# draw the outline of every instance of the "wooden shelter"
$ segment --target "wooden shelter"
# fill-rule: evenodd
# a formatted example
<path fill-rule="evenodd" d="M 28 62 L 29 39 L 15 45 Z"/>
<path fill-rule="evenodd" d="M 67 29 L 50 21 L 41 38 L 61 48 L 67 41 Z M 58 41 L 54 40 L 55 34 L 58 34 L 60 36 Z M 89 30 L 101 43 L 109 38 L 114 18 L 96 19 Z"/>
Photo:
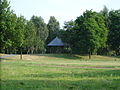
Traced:
<path fill-rule="evenodd" d="M 65 46 L 61 39 L 57 37 L 55 38 L 47 45 L 48 47 L 48 53 L 63 53 L 64 51 L 64 46 Z"/>

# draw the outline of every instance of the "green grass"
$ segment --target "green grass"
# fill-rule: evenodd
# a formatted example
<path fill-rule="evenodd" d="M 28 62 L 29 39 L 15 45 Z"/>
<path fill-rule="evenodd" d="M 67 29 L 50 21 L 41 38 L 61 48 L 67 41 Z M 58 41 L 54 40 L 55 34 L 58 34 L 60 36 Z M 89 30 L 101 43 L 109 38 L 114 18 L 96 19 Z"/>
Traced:
<path fill-rule="evenodd" d="M 88 56 L 71 55 L 57 54 L 45 54 L 43 55 L 25 55 L 23 56 L 23 60 L 19 60 L 19 55 L 11 57 L 4 59 L 0 62 L 1 64 L 1 90 L 120 90 L 120 58 L 118 57 L 99 56 L 93 55 L 91 60 L 88 59 Z"/>

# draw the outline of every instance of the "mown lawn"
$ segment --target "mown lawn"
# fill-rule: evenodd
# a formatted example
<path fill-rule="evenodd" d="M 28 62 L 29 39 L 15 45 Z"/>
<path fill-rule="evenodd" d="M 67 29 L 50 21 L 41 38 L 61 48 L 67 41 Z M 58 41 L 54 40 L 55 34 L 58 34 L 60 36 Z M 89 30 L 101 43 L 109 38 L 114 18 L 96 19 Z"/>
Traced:
<path fill-rule="evenodd" d="M 94 55 L 91 60 L 88 60 L 88 57 L 86 56 L 73 55 L 53 54 L 46 54 L 42 55 L 24 55 L 22 60 L 19 59 L 19 55 L 2 59 L 1 64 L 1 90 L 120 90 L 120 58 L 109 57 L 105 56 L 98 56 Z"/>

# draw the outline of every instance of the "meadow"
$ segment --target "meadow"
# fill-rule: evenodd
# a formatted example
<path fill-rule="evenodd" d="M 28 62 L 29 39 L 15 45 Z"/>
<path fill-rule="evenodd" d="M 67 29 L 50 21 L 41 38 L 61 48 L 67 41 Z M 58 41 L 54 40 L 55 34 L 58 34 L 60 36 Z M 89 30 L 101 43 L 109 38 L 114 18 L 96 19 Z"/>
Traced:
<path fill-rule="evenodd" d="M 32 55 L 23 55 L 23 59 L 22 60 L 18 59 L 21 57 L 18 55 L 1 59 L 0 66 L 1 64 L 1 73 L 0 71 L 1 79 L 1 90 L 120 90 L 120 57 L 113 57 L 105 56 L 93 55 L 91 59 L 89 61 L 88 56 L 73 55 L 63 54 L 34 54 Z"/>

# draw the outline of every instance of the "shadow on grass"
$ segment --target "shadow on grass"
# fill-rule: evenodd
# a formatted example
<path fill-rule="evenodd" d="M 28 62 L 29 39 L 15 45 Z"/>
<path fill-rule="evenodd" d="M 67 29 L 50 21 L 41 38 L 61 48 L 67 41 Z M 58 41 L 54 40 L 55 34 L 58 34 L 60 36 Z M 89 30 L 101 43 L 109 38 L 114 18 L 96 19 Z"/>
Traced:
<path fill-rule="evenodd" d="M 51 72 L 43 74 L 35 73 L 31 74 L 23 74 L 21 80 L 1 80 L 1 90 L 120 90 L 120 78 L 113 78 L 116 77 L 120 77 L 120 70 L 100 70 L 102 71 L 95 70 L 93 71 L 89 70 L 86 72 L 80 73 L 73 70 L 71 71 L 73 72 L 63 73 L 56 73 Z M 65 80 L 60 80 L 56 78 L 60 78 L 59 77 L 63 79 Z M 26 80 L 22 80 L 23 76 Z M 77 80 L 78 79 L 80 80 Z"/>
<path fill-rule="evenodd" d="M 32 54 L 36 56 L 37 55 L 38 56 L 42 56 L 51 57 L 58 58 L 71 59 L 84 59 L 78 55 L 72 54 Z"/>
<path fill-rule="evenodd" d="M 120 59 L 120 56 L 117 56 L 115 57 Z"/>
<path fill-rule="evenodd" d="M 34 56 L 43 56 L 57 58 L 62 58 L 71 60 L 75 59 L 74 60 L 94 60 L 94 56 L 92 56 L 92 59 L 89 59 L 89 56 L 88 55 L 84 55 L 70 54 L 31 54 Z M 104 56 L 110 58 L 111 61 L 112 60 L 114 60 L 115 61 L 120 59 L 120 56 Z M 111 59 L 111 58 L 115 58 L 113 59 Z M 103 56 L 105 55 L 100 55 Z M 103 60 L 105 59 L 100 59 Z M 99 61 L 99 58 L 98 59 Z M 96 59 L 95 58 L 95 60 L 96 60 Z"/>
<path fill-rule="evenodd" d="M 49 90 L 99 90 L 97 89 L 102 90 L 118 90 L 120 89 L 119 85 L 120 87 L 120 79 L 114 79 L 114 77 L 119 77 L 120 75 L 119 70 L 110 70 L 98 71 L 98 73 L 96 69 L 96 71 L 92 72 L 87 71 L 89 72 L 78 73 L 74 72 L 66 73 L 54 73 L 38 74 L 28 74 L 23 76 L 23 77 L 30 78 L 30 77 L 37 78 L 46 78 L 47 80 L 34 81 L 33 80 L 32 84 L 33 82 L 38 84 L 38 82 L 41 86 L 37 85 L 40 86 L 37 88 L 43 89 L 41 90 L 46 90 L 47 87 L 48 89 Z M 50 79 L 55 79 L 53 78 L 72 78 L 69 80 L 52 80 Z M 74 80 L 74 78 L 79 79 L 80 79 L 82 80 Z M 81 78 L 85 78 L 83 79 Z M 36 87 L 38 86 L 34 86 Z"/>
<path fill-rule="evenodd" d="M 120 79 L 116 79 L 108 80 L 102 79 L 104 80 L 81 80 L 77 81 L 71 80 L 73 81 L 67 80 L 3 80 L 1 84 L 1 90 L 120 90 L 119 83 L 120 83 Z"/>
<path fill-rule="evenodd" d="M 113 56 L 105 55 L 101 55 L 99 56 L 104 56 L 110 58 L 120 59 L 120 56 Z"/>
<path fill-rule="evenodd" d="M 1 62 L 3 60 L 10 60 L 12 59 L 6 58 L 0 58 Z"/>

